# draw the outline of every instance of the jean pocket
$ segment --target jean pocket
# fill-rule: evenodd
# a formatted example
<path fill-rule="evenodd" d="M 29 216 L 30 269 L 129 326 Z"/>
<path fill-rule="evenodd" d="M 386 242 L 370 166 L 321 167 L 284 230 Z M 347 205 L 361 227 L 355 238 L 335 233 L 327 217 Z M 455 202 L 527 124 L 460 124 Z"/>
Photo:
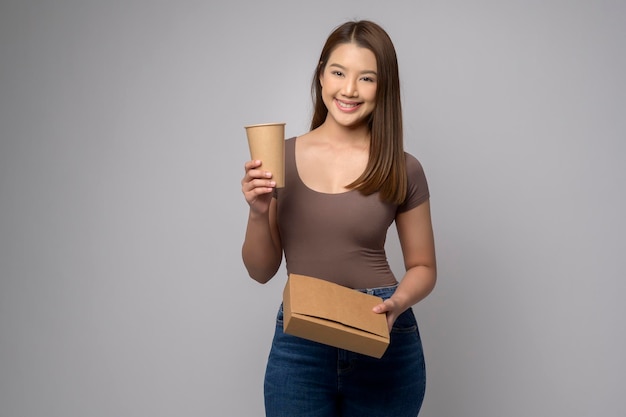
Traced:
<path fill-rule="evenodd" d="M 410 307 L 409 309 L 402 313 L 396 320 L 392 328 L 391 333 L 413 333 L 417 331 L 417 324 L 415 316 L 413 311 Z"/>

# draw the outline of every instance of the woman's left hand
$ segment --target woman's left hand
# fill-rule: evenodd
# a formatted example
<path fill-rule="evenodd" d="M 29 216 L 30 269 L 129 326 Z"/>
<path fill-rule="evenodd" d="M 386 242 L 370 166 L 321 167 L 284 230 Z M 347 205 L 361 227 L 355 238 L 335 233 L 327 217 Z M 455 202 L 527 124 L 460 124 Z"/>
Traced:
<path fill-rule="evenodd" d="M 373 309 L 374 312 L 380 314 L 386 313 L 387 323 L 388 323 L 389 331 L 391 331 L 393 325 L 398 316 L 403 313 L 406 308 L 403 307 L 396 301 L 392 297 L 385 300 L 381 303 L 375 306 Z"/>

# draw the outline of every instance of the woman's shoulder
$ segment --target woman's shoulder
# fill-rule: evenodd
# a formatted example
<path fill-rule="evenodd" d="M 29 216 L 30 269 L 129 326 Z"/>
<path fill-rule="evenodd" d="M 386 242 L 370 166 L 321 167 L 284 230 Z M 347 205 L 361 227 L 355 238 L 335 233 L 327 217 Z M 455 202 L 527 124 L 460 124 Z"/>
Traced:
<path fill-rule="evenodd" d="M 299 145 L 303 146 L 307 145 L 313 141 L 314 142 L 318 135 L 317 134 L 315 130 L 313 131 L 309 131 L 299 135 L 290 138 L 290 140 L 297 141 Z"/>
<path fill-rule="evenodd" d="M 292 136 L 294 137 L 289 137 L 285 139 L 285 151 L 288 152 L 294 152 L 295 147 L 295 143 L 297 138 L 296 136 Z"/>
<path fill-rule="evenodd" d="M 308 136 L 310 135 L 310 132 L 309 132 L 302 134 L 288 137 L 284 140 L 292 146 L 294 146 L 297 141 L 299 146 L 304 146 L 308 140 Z"/>
<path fill-rule="evenodd" d="M 416 157 L 406 151 L 405 153 L 406 166 L 408 186 L 405 202 L 398 207 L 398 212 L 406 211 L 419 205 L 430 198 L 428 183 L 423 168 L 420 162 Z"/>
<path fill-rule="evenodd" d="M 407 172 L 409 176 L 422 173 L 423 175 L 423 167 L 421 163 L 414 155 L 410 153 L 405 151 L 405 160 Z"/>

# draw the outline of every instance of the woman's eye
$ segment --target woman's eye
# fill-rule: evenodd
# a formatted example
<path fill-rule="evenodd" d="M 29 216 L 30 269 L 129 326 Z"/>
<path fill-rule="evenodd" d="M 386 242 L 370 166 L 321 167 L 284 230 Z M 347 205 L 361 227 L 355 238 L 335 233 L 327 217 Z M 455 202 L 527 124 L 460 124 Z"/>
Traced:
<path fill-rule="evenodd" d="M 338 76 L 342 76 L 343 74 L 342 72 L 338 71 L 333 71 L 332 74 Z"/>

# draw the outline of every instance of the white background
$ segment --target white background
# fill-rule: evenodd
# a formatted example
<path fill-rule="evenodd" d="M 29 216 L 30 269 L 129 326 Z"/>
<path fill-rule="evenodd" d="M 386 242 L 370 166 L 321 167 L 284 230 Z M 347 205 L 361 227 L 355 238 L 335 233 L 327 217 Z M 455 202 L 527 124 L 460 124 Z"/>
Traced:
<path fill-rule="evenodd" d="M 247 212 L 239 184 L 247 155 L 244 124 L 286 121 L 288 137 L 306 132 L 311 110 L 309 84 L 322 45 L 330 31 L 345 20 L 367 18 L 382 24 L 394 40 L 400 61 L 407 149 L 422 161 L 430 183 L 440 278 L 434 294 L 415 307 L 425 346 L 429 382 L 421 417 L 625 416 L 624 277 L 626 109 L 626 2 L 605 0 L 571 1 L 264 1 L 166 1 L 2 0 L 0 7 L 0 417 L 263 416 L 263 373 L 285 276 L 284 269 L 265 287 L 248 279 L 239 256 Z M 394 269 L 401 272 L 401 257 L 392 227 L 388 251 Z"/>

